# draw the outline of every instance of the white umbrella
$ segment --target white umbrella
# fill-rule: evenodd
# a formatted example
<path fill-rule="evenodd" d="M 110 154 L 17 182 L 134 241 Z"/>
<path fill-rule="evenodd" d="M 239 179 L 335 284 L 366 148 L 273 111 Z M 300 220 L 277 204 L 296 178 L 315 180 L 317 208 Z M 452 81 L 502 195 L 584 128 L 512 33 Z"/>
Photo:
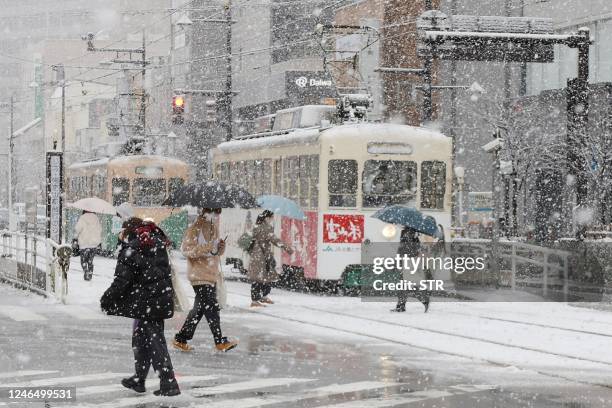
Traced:
<path fill-rule="evenodd" d="M 74 203 L 68 205 L 68 207 L 99 214 L 116 215 L 117 213 L 116 208 L 106 201 L 95 197 L 88 198 L 82 199 Z"/>

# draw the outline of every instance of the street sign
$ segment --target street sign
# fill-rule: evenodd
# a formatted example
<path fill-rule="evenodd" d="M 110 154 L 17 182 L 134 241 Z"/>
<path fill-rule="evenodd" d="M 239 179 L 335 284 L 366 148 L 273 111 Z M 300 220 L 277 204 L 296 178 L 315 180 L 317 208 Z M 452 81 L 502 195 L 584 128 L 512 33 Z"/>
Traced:
<path fill-rule="evenodd" d="M 47 237 L 51 239 L 58 244 L 62 242 L 62 209 L 63 175 L 63 154 L 60 152 L 48 152 L 46 156 L 47 178 L 47 214 L 48 222 Z"/>
<path fill-rule="evenodd" d="M 449 60 L 527 62 L 549 63 L 554 61 L 553 20 L 548 18 L 458 15 L 449 16 L 437 10 L 432 10 L 424 13 L 417 19 L 417 30 L 419 37 L 419 42 L 417 46 L 417 54 L 421 57 L 434 57 Z"/>

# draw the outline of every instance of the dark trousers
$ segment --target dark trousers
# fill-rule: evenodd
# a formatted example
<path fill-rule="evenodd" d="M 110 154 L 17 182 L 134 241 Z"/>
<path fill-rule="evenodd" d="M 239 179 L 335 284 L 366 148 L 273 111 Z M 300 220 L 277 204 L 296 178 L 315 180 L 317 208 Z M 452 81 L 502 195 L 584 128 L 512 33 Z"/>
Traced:
<path fill-rule="evenodd" d="M 80 254 L 81 266 L 85 274 L 93 275 L 94 266 L 93 261 L 97 251 L 97 248 L 85 248 L 80 250 Z"/>
<path fill-rule="evenodd" d="M 425 291 L 417 290 L 412 291 L 400 291 L 398 295 L 398 302 L 396 308 L 400 310 L 404 310 L 409 296 L 413 296 L 423 304 L 429 303 L 430 297 L 429 292 Z"/>
<path fill-rule="evenodd" d="M 251 286 L 251 298 L 253 302 L 259 301 L 266 297 L 271 291 L 271 284 L 267 283 L 257 282 L 253 282 Z"/>
<path fill-rule="evenodd" d="M 136 378 L 141 381 L 145 380 L 148 374 L 151 364 L 158 374 L 162 382 L 170 382 L 174 381 L 174 373 L 166 342 L 164 335 L 164 320 L 140 320 L 136 319 L 134 323 L 132 341 L 135 363 L 135 370 Z"/>
<path fill-rule="evenodd" d="M 175 336 L 175 340 L 182 343 L 185 343 L 193 338 L 197 326 L 203 316 L 205 316 L 214 339 L 216 345 L 225 341 L 222 335 L 220 323 L 220 309 L 216 295 L 216 287 L 212 285 L 199 285 L 193 287 L 196 295 L 193 308 L 189 313 L 181 329 Z"/>

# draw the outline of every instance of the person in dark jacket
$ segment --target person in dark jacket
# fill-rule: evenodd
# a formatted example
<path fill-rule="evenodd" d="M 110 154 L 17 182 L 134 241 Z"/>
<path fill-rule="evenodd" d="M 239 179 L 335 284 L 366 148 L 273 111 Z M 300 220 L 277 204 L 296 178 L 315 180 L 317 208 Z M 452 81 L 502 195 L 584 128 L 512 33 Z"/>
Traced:
<path fill-rule="evenodd" d="M 122 385 L 137 392 L 145 392 L 145 380 L 152 364 L 160 379 L 160 389 L 154 392 L 154 395 L 173 396 L 181 393 L 175 377 L 164 334 L 164 319 L 172 318 L 174 311 L 173 289 L 167 247 L 171 244 L 161 229 L 151 222 L 144 222 L 137 218 L 132 218 L 124 223 L 124 229 L 120 236 L 120 245 L 114 279 L 111 285 L 101 297 L 101 307 L 107 314 L 126 317 L 135 319 L 133 327 L 132 345 L 135 361 L 135 374 L 131 377 L 122 380 Z"/>
<path fill-rule="evenodd" d="M 421 252 L 421 248 L 420 241 L 415 230 L 408 227 L 404 227 L 401 232 L 400 239 L 400 244 L 398 248 L 397 254 L 402 256 L 406 255 L 409 257 L 418 257 Z M 405 312 L 407 300 L 409 296 L 409 291 L 399 291 L 397 306 L 391 311 L 396 312 Z M 430 301 L 428 292 L 417 290 L 413 290 L 414 297 L 420 301 L 421 301 L 424 306 L 426 313 L 428 310 Z M 412 276 L 410 280 L 415 280 Z"/>

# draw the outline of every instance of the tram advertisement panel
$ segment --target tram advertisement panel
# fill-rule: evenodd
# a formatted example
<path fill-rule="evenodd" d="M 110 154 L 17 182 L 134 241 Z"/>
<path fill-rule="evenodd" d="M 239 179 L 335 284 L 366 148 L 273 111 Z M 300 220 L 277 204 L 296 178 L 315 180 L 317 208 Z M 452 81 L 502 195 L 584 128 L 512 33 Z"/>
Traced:
<path fill-rule="evenodd" d="M 317 277 L 317 213 L 316 211 L 305 211 L 306 220 L 301 221 L 285 217 L 282 218 L 281 235 L 281 239 L 285 242 L 289 243 L 295 251 L 290 255 L 284 252 L 282 253 L 282 263 L 288 265 L 301 266 L 304 270 L 304 277 L 312 279 Z"/>

